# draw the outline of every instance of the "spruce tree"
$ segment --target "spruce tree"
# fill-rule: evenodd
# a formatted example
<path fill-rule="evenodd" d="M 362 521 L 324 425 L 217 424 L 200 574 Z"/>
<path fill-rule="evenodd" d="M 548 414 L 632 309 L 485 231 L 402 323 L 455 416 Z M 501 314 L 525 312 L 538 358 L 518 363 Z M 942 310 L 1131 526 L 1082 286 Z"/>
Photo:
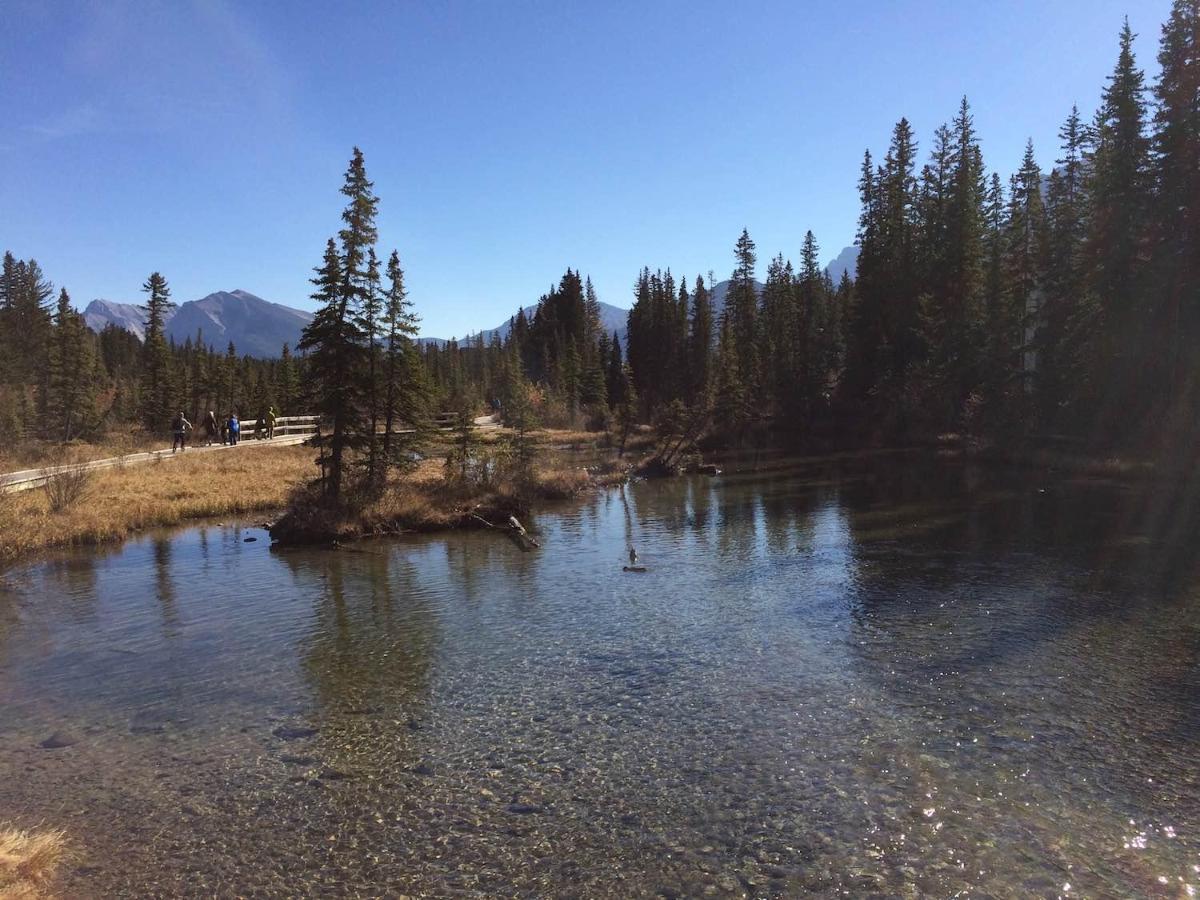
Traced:
<path fill-rule="evenodd" d="M 624 361 L 619 335 L 614 331 L 612 338 L 606 370 L 606 389 L 608 402 L 611 408 L 615 409 L 625 402 L 626 384 Z"/>
<path fill-rule="evenodd" d="M 1062 426 L 1062 409 L 1070 400 L 1068 384 L 1078 381 L 1080 356 L 1078 326 L 1084 321 L 1085 293 L 1084 242 L 1087 231 L 1084 157 L 1089 132 L 1082 122 L 1077 108 L 1073 107 L 1059 134 L 1062 155 L 1049 176 L 1046 199 L 1047 235 L 1046 287 L 1037 342 L 1038 362 L 1035 383 L 1040 422 L 1046 427 Z"/>
<path fill-rule="evenodd" d="M 167 431 L 176 412 L 172 355 L 164 333 L 166 320 L 171 309 L 170 292 L 166 279 L 159 272 L 153 272 L 141 288 L 147 295 L 147 302 L 142 308 L 146 317 L 142 362 L 141 396 L 143 425 L 150 431 L 159 433 Z"/>
<path fill-rule="evenodd" d="M 70 441 L 94 425 L 94 390 L 95 362 L 92 336 L 81 316 L 71 306 L 67 291 L 64 287 L 60 292 L 54 319 L 54 331 L 49 360 L 50 384 L 50 412 L 54 426 L 53 437 L 63 441 Z"/>
<path fill-rule="evenodd" d="M 282 346 L 278 370 L 278 389 L 280 413 L 284 416 L 290 416 L 296 413 L 299 394 L 299 377 L 295 360 L 292 355 L 289 344 L 285 342 Z"/>
<path fill-rule="evenodd" d="M 310 374 L 314 383 L 318 408 L 332 422 L 326 491 L 331 503 L 342 501 L 347 452 L 375 441 L 366 422 L 368 393 L 364 387 L 368 338 L 362 327 L 364 308 L 373 304 L 370 256 L 377 239 L 376 219 L 378 200 L 367 176 L 362 152 L 355 146 L 340 192 L 348 199 L 342 214 L 343 227 L 339 231 L 340 248 L 329 240 L 324 259 L 313 281 L 317 289 L 312 297 L 322 305 L 304 331 L 298 347 L 308 353 Z"/>
<path fill-rule="evenodd" d="M 353 377 L 360 352 L 359 331 L 348 313 L 348 302 L 343 292 L 344 277 L 341 258 L 332 237 L 327 243 L 323 262 L 312 281 L 316 289 L 311 296 L 319 305 L 313 319 L 304 329 L 298 348 L 307 354 L 308 370 L 312 380 L 316 411 L 332 422 L 333 429 L 328 441 L 330 452 L 325 487 L 327 495 L 334 503 L 340 501 L 346 448 L 359 422 L 359 391 Z"/>
<path fill-rule="evenodd" d="M 719 428 L 731 439 L 738 441 L 743 437 L 750 420 L 748 406 L 750 397 L 740 370 L 740 357 L 734 336 L 732 322 L 727 318 L 722 324 L 716 362 L 716 370 L 713 393 L 714 415 Z"/>
<path fill-rule="evenodd" d="M 759 362 L 756 341 L 758 334 L 756 324 L 759 300 L 755 282 L 755 272 L 756 260 L 755 245 L 747 230 L 744 228 L 735 245 L 736 266 L 732 274 L 728 291 L 724 316 L 730 325 L 730 340 L 737 357 L 737 368 L 742 382 L 753 387 L 759 383 Z"/>
<path fill-rule="evenodd" d="M 1041 322 L 1048 240 L 1042 193 L 1042 176 L 1034 156 L 1032 141 L 1028 141 L 1020 170 L 1015 177 L 1010 203 L 1005 244 L 1005 279 L 1007 290 L 1008 324 L 1013 357 L 1011 368 L 1018 379 L 1021 397 L 1032 393 L 1034 374 L 1037 366 L 1036 335 Z"/>
<path fill-rule="evenodd" d="M 714 326 L 714 317 L 711 296 L 702 277 L 697 275 L 693 292 L 692 291 L 688 338 L 687 370 L 689 381 L 688 399 L 694 406 L 705 401 L 712 381 Z"/>
<path fill-rule="evenodd" d="M 1164 299 L 1153 336 L 1154 345 L 1166 348 L 1163 380 L 1166 391 L 1182 384 L 1186 373 L 1195 371 L 1200 360 L 1200 99 L 1200 0 L 1175 0 L 1169 18 L 1163 26 L 1158 57 L 1161 71 L 1154 87 L 1155 106 L 1153 147 L 1156 188 L 1154 242 L 1155 287 Z"/>
<path fill-rule="evenodd" d="M 373 486 L 378 486 L 387 468 L 379 461 L 378 445 L 378 429 L 380 417 L 380 388 L 378 375 L 379 349 L 378 343 L 383 304 L 379 264 L 374 245 L 367 248 L 367 265 L 357 316 L 358 326 L 366 340 L 367 362 L 363 392 L 365 397 L 367 421 L 366 443 L 367 453 L 367 482 Z"/>
<path fill-rule="evenodd" d="M 1090 231 L 1085 247 L 1094 322 L 1086 360 L 1089 381 L 1099 392 L 1091 401 L 1097 405 L 1099 436 L 1109 440 L 1127 427 L 1129 411 L 1138 407 L 1139 393 L 1145 386 L 1141 361 L 1149 348 L 1143 343 L 1147 324 L 1156 312 L 1139 282 L 1144 273 L 1140 250 L 1146 233 L 1149 144 L 1145 131 L 1144 75 L 1134 61 L 1133 34 L 1126 21 L 1120 35 L 1118 59 L 1094 123 L 1095 145 L 1091 160 L 1090 187 Z"/>
<path fill-rule="evenodd" d="M 879 234 L 879 192 L 870 150 L 864 152 L 859 181 L 860 210 L 856 240 L 859 250 L 854 304 L 845 312 L 846 354 L 846 370 L 841 386 L 844 399 L 851 408 L 857 407 L 877 385 L 883 375 L 885 338 L 882 330 L 883 316 L 881 290 L 886 274 L 883 270 Z"/>
<path fill-rule="evenodd" d="M 384 342 L 383 409 L 384 422 L 383 455 L 385 465 L 392 466 L 405 463 L 409 459 L 398 454 L 400 449 L 412 449 L 428 430 L 430 400 L 428 387 L 414 340 L 419 330 L 418 319 L 408 298 L 398 252 L 393 250 L 388 260 L 386 273 L 388 281 L 384 300 L 383 321 Z M 402 423 L 410 429 L 410 436 L 401 442 L 396 435 L 397 426 Z"/>
<path fill-rule="evenodd" d="M 887 273 L 886 286 L 880 285 L 880 289 L 886 291 L 886 301 L 879 303 L 878 310 L 884 320 L 881 324 L 892 352 L 888 365 L 891 372 L 902 375 L 919 360 L 921 350 L 918 333 L 919 275 L 917 220 L 917 184 L 915 176 L 917 145 L 907 119 L 903 118 L 894 127 L 891 142 L 878 176 L 878 248 L 879 266 Z"/>

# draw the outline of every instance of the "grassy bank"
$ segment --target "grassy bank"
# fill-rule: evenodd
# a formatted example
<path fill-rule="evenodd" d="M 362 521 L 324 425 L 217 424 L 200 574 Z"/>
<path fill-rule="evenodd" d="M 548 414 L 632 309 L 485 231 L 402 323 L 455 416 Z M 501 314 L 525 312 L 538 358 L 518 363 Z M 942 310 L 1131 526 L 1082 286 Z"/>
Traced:
<path fill-rule="evenodd" d="M 298 483 L 314 475 L 314 450 L 300 445 L 178 455 L 158 462 L 92 472 L 81 497 L 65 510 L 53 512 L 47 492 L 39 488 L 11 494 L 0 493 L 0 563 L 52 547 L 97 544 L 121 539 L 149 527 L 177 524 L 191 519 L 240 514 L 281 508 Z"/>
<path fill-rule="evenodd" d="M 64 854 L 65 842 L 63 833 L 59 831 L 45 831 L 33 833 L 5 826 L 0 826 L 0 900 L 37 900 L 54 896 L 49 887 L 52 877 Z"/>

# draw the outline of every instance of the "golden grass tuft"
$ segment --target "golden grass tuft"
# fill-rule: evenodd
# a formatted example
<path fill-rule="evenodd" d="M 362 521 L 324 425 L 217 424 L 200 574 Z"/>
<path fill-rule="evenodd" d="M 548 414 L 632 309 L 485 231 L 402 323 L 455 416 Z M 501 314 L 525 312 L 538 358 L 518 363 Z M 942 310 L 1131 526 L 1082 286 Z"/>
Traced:
<path fill-rule="evenodd" d="M 585 469 L 577 467 L 539 467 L 534 471 L 533 490 L 539 496 L 546 499 L 566 499 L 576 495 L 592 485 L 592 478 Z"/>
<path fill-rule="evenodd" d="M 0 900 L 33 900 L 52 896 L 47 891 L 47 885 L 63 858 L 66 847 L 65 833 L 59 830 L 29 832 L 10 827 L 0 827 Z"/>
<path fill-rule="evenodd" d="M 283 508 L 297 483 L 315 476 L 315 449 L 295 445 L 284 447 L 259 447 L 203 453 L 185 453 L 156 462 L 96 471 L 82 500 L 63 512 L 52 513 L 44 491 L 36 490 L 0 495 L 0 563 L 44 548 L 98 544 L 122 539 L 148 527 L 174 525 L 192 519 Z"/>

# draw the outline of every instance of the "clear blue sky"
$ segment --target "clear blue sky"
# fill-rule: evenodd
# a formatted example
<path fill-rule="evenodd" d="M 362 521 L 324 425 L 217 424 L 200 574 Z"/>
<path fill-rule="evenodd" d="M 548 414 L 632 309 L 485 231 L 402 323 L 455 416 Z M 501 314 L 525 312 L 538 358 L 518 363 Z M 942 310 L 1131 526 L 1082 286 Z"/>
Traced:
<path fill-rule="evenodd" d="M 863 149 L 883 152 L 894 120 L 908 116 L 926 153 L 933 128 L 952 116 L 963 93 L 971 99 L 987 165 L 1008 177 L 1031 136 L 1043 167 L 1055 157 L 1055 132 L 1074 101 L 1089 117 L 1117 54 L 1117 30 L 1128 13 L 1149 79 L 1169 0 L 945 0 L 937 2 L 611 2 L 349 3 L 182 0 L 154 3 L 5 0 L 0 7 L 0 96 L 5 114 L 0 131 L 0 247 L 35 258 L 81 307 L 94 297 L 133 301 L 147 273 L 162 270 L 178 302 L 237 287 L 292 305 L 310 307 L 308 278 L 339 218 L 341 177 L 353 145 L 361 146 L 381 200 L 381 249 L 398 248 L 427 335 L 449 336 L 496 324 L 543 292 L 569 265 L 592 275 L 602 300 L 626 307 L 641 265 L 728 277 L 735 237 L 745 225 L 758 244 L 761 270 L 776 251 L 795 258 L 805 229 L 813 228 L 827 260 L 853 240 L 857 210 L 855 184 Z"/>

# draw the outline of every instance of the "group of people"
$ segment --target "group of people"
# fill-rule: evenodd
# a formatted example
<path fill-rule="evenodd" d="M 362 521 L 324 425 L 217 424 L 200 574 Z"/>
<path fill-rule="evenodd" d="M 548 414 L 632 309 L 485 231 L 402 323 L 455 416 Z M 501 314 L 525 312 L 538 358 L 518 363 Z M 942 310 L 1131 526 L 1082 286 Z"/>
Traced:
<path fill-rule="evenodd" d="M 202 423 L 206 446 L 210 446 L 219 440 L 222 445 L 236 445 L 241 441 L 241 424 L 236 412 L 231 412 L 226 420 L 219 422 L 213 410 L 208 410 Z M 189 422 L 181 410 L 172 421 L 171 428 L 173 437 L 172 452 L 185 451 L 188 439 L 193 429 L 192 423 Z M 277 417 L 276 409 L 272 406 L 258 416 L 255 432 L 256 439 L 273 439 Z"/>

